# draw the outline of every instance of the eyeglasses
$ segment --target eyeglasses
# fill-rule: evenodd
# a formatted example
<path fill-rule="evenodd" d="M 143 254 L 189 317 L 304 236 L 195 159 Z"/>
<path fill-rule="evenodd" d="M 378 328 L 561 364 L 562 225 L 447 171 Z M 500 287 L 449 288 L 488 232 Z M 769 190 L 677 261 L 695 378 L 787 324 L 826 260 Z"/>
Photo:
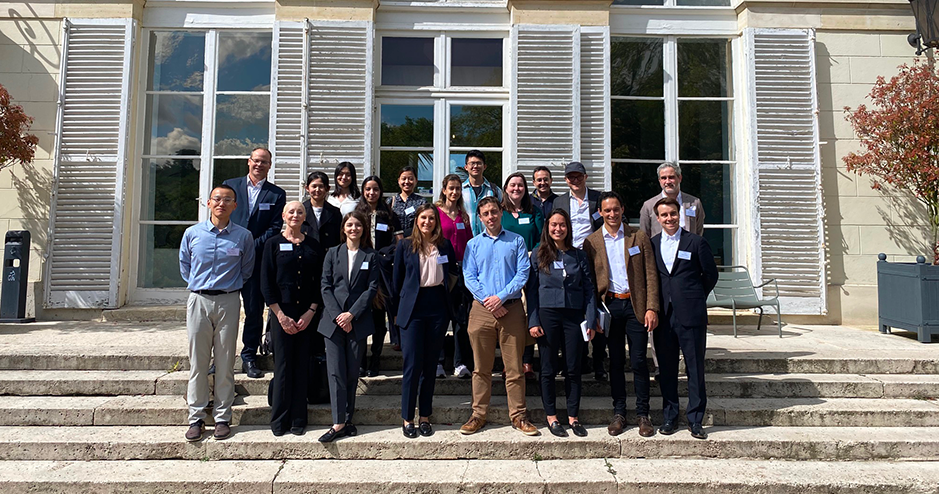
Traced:
<path fill-rule="evenodd" d="M 270 165 L 272 161 L 264 160 L 259 160 L 252 158 L 248 158 L 250 159 L 248 160 L 257 165 Z"/>
<path fill-rule="evenodd" d="M 480 161 L 472 161 L 467 163 L 466 162 L 466 167 L 471 167 L 484 166 L 484 163 Z"/>
<path fill-rule="evenodd" d="M 211 200 L 215 202 L 227 205 L 235 202 L 234 198 L 229 197 L 213 196 L 215 197 L 211 197 Z"/>

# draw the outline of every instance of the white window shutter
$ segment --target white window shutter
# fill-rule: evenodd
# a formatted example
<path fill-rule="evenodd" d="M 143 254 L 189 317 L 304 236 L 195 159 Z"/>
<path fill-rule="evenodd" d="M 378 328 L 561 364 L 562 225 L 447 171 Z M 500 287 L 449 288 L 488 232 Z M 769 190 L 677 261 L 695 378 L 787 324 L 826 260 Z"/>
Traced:
<path fill-rule="evenodd" d="M 512 31 L 513 64 L 511 93 L 512 125 L 516 171 L 523 172 L 530 180 L 535 166 L 544 165 L 554 170 L 563 169 L 564 164 L 572 160 L 579 160 L 581 156 L 580 92 L 581 78 L 581 30 L 580 26 L 515 25 Z"/>
<path fill-rule="evenodd" d="M 779 284 L 782 312 L 790 314 L 827 314 L 827 304 L 823 221 L 824 213 L 821 192 L 814 44 L 814 31 L 808 30 L 748 29 L 744 30 L 749 81 L 750 119 L 755 130 L 751 131 L 752 174 L 755 203 L 752 214 L 755 273 L 764 279 L 775 278 Z"/>
<path fill-rule="evenodd" d="M 309 52 L 308 131 L 308 171 L 321 170 L 331 177 L 338 162 L 349 161 L 355 165 L 361 180 L 367 174 L 373 174 L 372 157 L 373 75 L 374 25 L 371 21 L 311 21 L 308 48 Z"/>
<path fill-rule="evenodd" d="M 273 164 L 271 172 L 271 180 L 286 191 L 289 200 L 300 200 L 303 196 L 303 186 L 305 182 L 307 106 L 308 71 L 306 69 L 308 52 L 305 48 L 307 44 L 308 31 L 306 22 L 276 21 L 274 30 L 272 59 L 274 63 L 272 81 L 271 116 L 272 122 L 270 139 L 273 156 Z"/>
<path fill-rule="evenodd" d="M 588 172 L 588 187 L 597 190 L 608 190 L 612 189 L 610 166 L 610 74 L 608 69 L 610 58 L 610 31 L 608 26 L 600 27 L 582 27 L 581 32 L 580 121 L 581 160 Z"/>
<path fill-rule="evenodd" d="M 50 308 L 113 308 L 118 306 L 118 283 L 121 267 L 121 242 L 125 171 L 127 164 L 128 103 L 130 83 L 133 79 L 131 62 L 137 22 L 131 19 L 99 19 L 89 20 L 65 19 L 59 85 L 58 115 L 48 256 L 45 268 L 45 305 Z"/>

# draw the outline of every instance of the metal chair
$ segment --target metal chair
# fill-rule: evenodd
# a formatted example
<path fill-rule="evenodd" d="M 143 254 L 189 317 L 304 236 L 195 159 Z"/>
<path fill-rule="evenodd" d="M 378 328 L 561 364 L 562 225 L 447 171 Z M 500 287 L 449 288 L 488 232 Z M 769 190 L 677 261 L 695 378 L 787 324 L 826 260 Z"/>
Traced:
<path fill-rule="evenodd" d="M 759 316 L 757 329 L 759 331 L 765 306 L 774 306 L 777 313 L 777 322 L 779 337 L 782 338 L 778 283 L 773 278 L 759 285 L 753 285 L 750 275 L 746 267 L 742 266 L 717 266 L 720 271 L 718 281 L 712 292 L 707 297 L 707 308 L 730 308 L 733 312 L 734 337 L 737 338 L 736 309 L 759 309 Z M 775 286 L 775 296 L 768 298 L 761 298 L 756 290 L 766 286 L 771 283 Z"/>

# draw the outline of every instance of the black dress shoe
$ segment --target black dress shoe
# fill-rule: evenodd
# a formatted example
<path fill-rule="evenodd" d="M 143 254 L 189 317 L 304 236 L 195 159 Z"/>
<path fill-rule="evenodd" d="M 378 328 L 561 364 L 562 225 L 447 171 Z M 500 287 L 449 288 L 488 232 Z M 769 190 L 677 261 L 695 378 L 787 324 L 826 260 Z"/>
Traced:
<path fill-rule="evenodd" d="M 301 427 L 295 426 L 290 429 L 290 433 L 297 436 L 303 436 L 305 433 L 305 427 Z"/>
<path fill-rule="evenodd" d="M 272 428 L 272 434 L 276 437 L 280 437 L 284 435 L 285 433 L 285 431 L 277 430 L 273 430 Z"/>
<path fill-rule="evenodd" d="M 599 370 L 595 372 L 595 380 L 598 381 L 603 382 L 607 381 L 608 377 L 607 372 L 603 370 Z"/>
<path fill-rule="evenodd" d="M 563 427 L 559 422 L 555 420 L 555 421 L 548 423 L 548 428 L 550 433 L 558 437 L 569 437 L 566 431 Z"/>
<path fill-rule="evenodd" d="M 698 439 L 707 439 L 707 433 L 705 432 L 701 423 L 692 423 L 694 424 L 689 424 L 688 429 L 691 433 L 692 437 Z"/>
<path fill-rule="evenodd" d="M 379 373 L 378 369 L 373 369 L 371 368 L 366 371 L 366 377 L 376 377 L 380 374 Z"/>
<path fill-rule="evenodd" d="M 365 368 L 360 367 L 359 370 L 359 377 L 366 377 L 367 372 Z"/>
<path fill-rule="evenodd" d="M 337 431 L 332 427 L 318 439 L 319 442 L 326 443 L 331 442 L 336 439 L 345 436 L 347 433 L 346 428 L 343 428 Z"/>
<path fill-rule="evenodd" d="M 587 431 L 584 427 L 579 421 L 576 421 L 572 424 L 570 424 L 570 428 L 575 435 L 579 437 L 585 437 L 588 435 Z"/>
<path fill-rule="evenodd" d="M 432 436 L 434 432 L 430 422 L 424 422 L 420 422 L 418 429 L 421 436 L 427 437 Z"/>
<path fill-rule="evenodd" d="M 670 435 L 675 433 L 678 429 L 678 425 L 673 421 L 665 421 L 659 429 L 659 433 L 666 435 Z"/>
<path fill-rule="evenodd" d="M 251 361 L 249 362 L 243 362 L 242 369 L 247 375 L 248 377 L 253 379 L 262 378 L 264 375 L 260 368 L 257 366 L 256 362 Z"/>
<path fill-rule="evenodd" d="M 357 434 L 357 429 L 355 425 L 350 422 L 345 422 L 345 426 L 343 429 L 346 433 L 347 436 L 356 436 Z"/>
<path fill-rule="evenodd" d="M 413 423 L 409 423 L 402 426 L 403 433 L 405 437 L 410 438 L 416 438 L 419 434 L 417 429 Z"/>

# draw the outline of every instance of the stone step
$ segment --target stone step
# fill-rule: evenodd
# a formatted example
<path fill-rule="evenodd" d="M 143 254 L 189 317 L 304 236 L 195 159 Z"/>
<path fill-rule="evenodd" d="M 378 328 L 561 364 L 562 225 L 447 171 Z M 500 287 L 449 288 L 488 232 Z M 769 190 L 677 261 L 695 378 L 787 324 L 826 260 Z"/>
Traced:
<path fill-rule="evenodd" d="M 320 425 L 311 427 L 304 436 L 273 436 L 267 425 L 237 426 L 231 438 L 221 441 L 210 439 L 211 427 L 202 441 L 190 443 L 183 440 L 184 426 L 0 427 L 0 460 L 155 460 L 160 459 L 263 460 L 274 459 L 417 460 L 480 459 L 484 460 L 618 458 L 733 458 L 807 460 L 939 460 L 939 428 L 931 427 L 739 427 L 717 426 L 708 428 L 709 440 L 694 440 L 685 429 L 671 436 L 640 437 L 635 426 L 615 438 L 608 434 L 605 425 L 588 426 L 588 437 L 557 438 L 541 428 L 541 436 L 527 437 L 507 426 L 488 426 L 470 437 L 459 434 L 457 425 L 436 425 L 433 438 L 406 439 L 398 426 L 360 426 L 358 435 L 323 445 L 315 440 L 329 427 Z"/>
<path fill-rule="evenodd" d="M 939 404 L 936 400 L 844 398 L 711 398 L 708 402 L 704 425 L 753 426 L 917 427 L 939 426 Z M 188 411 L 182 396 L 158 395 L 107 397 L 34 397 L 0 396 L 0 425 L 16 426 L 37 425 L 187 425 Z M 354 423 L 366 425 L 400 425 L 400 396 L 366 396 L 357 398 Z M 436 396 L 434 402 L 433 422 L 443 424 L 462 424 L 471 415 L 471 400 L 469 396 Z M 266 396 L 238 396 L 235 403 L 233 420 L 234 424 L 257 425 L 269 423 L 269 409 Z M 587 425 L 607 424 L 612 417 L 612 404 L 609 397 L 585 397 L 581 400 L 580 421 Z M 506 397 L 494 395 L 490 409 L 489 421 L 496 424 L 509 424 Z M 309 405 L 308 417 L 311 424 L 332 424 L 329 404 Z M 528 397 L 527 403 L 530 419 L 537 424 L 543 423 L 545 416 L 540 398 Z M 651 417 L 656 424 L 661 422 L 660 399 L 652 399 Z M 634 401 L 631 397 L 627 419 L 631 424 L 635 422 Z M 561 398 L 557 406 L 563 416 L 564 402 Z"/>
<path fill-rule="evenodd" d="M 197 493 L 210 492 L 279 493 L 309 492 L 360 493 L 364 491 L 383 492 L 492 492 L 537 493 L 553 492 L 582 493 L 633 493 L 654 494 L 678 492 L 738 493 L 749 492 L 792 494 L 846 492 L 859 493 L 933 493 L 939 481 L 939 462 L 856 461 L 850 462 L 696 459 L 620 459 L 595 458 L 576 460 L 367 460 L 207 461 L 189 460 L 77 461 L 0 461 L 0 473 L 5 493 L 48 492 L 162 492 Z"/>

